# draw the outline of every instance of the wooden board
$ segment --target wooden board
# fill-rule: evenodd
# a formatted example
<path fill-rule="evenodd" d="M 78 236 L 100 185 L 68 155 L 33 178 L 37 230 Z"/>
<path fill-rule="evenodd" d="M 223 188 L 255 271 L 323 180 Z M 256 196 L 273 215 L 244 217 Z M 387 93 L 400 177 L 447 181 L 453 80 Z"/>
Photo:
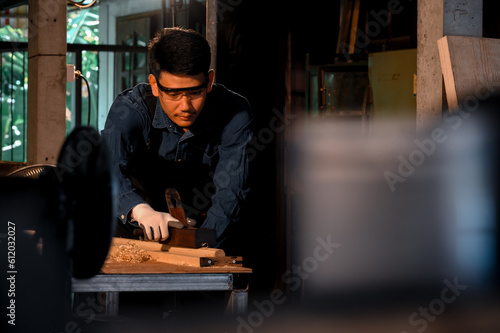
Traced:
<path fill-rule="evenodd" d="M 456 36 L 446 36 L 438 40 L 438 46 L 441 65 L 444 81 L 448 106 L 451 111 L 456 111 L 461 103 L 467 102 L 468 98 L 480 98 L 486 94 L 486 88 L 490 92 L 497 91 L 500 86 L 500 40 L 488 38 Z"/>
<path fill-rule="evenodd" d="M 180 274 L 219 273 L 253 273 L 251 268 L 231 266 L 221 267 L 198 267 L 182 266 L 152 261 L 140 263 L 121 263 L 106 261 L 101 269 L 104 274 Z"/>
<path fill-rule="evenodd" d="M 241 267 L 243 262 L 241 257 L 202 257 L 171 253 L 159 251 L 155 251 L 147 250 L 146 252 L 156 261 L 171 264 L 184 266 L 199 267 L 222 266 L 237 266 Z"/>
<path fill-rule="evenodd" d="M 225 257 L 225 253 L 223 249 L 209 248 L 195 248 L 197 249 L 189 248 L 177 247 L 166 244 L 162 244 L 157 242 L 150 241 L 146 241 L 123 238 L 114 237 L 111 245 L 126 245 L 131 244 L 136 245 L 145 250 L 158 251 L 163 251 L 171 253 L 178 254 L 188 255 L 202 257 Z"/>
<path fill-rule="evenodd" d="M 232 256 L 225 256 L 224 250 L 211 248 L 198 248 L 198 249 L 174 247 L 164 244 L 148 241 L 135 240 L 115 237 L 112 242 L 112 247 L 109 253 L 113 253 L 117 246 L 125 246 L 136 247 L 144 252 L 144 257 L 149 255 L 153 261 L 171 264 L 180 266 L 203 267 L 208 267 L 217 266 L 224 267 L 228 266 L 235 267 L 242 267 L 243 263 L 242 257 Z M 107 258 L 122 261 L 124 260 L 121 258 L 111 256 Z M 118 251 L 127 251 L 126 247 Z M 128 259 L 124 261 L 131 262 Z"/>

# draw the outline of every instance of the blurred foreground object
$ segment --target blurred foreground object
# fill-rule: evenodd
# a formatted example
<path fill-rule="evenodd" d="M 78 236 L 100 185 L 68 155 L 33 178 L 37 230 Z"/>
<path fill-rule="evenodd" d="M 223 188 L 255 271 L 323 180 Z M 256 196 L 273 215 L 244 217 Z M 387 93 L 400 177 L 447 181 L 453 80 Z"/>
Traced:
<path fill-rule="evenodd" d="M 292 268 L 282 279 L 292 291 L 300 292 L 303 302 L 314 309 L 348 311 L 366 310 L 371 312 L 395 308 L 399 310 L 408 308 L 408 315 L 440 296 L 446 288 L 457 291 L 453 304 L 446 303 L 447 308 L 498 305 L 499 260 L 498 173 L 499 142 L 498 138 L 499 116 L 499 98 L 493 97 L 478 103 L 475 107 L 444 115 L 442 122 L 436 123 L 418 136 L 404 133 L 407 123 L 388 119 L 369 134 L 362 133 L 356 124 L 336 119 L 323 118 L 311 122 L 297 138 L 295 171 L 297 176 L 297 192 L 294 202 L 297 212 L 292 223 L 297 241 L 293 249 Z"/>
<path fill-rule="evenodd" d="M 41 332 L 58 331 L 66 331 L 69 325 L 77 324 L 71 320 L 71 278 L 88 278 L 98 273 L 105 259 L 115 231 L 117 184 L 110 164 L 109 153 L 97 131 L 89 127 L 81 127 L 76 129 L 69 135 L 61 149 L 56 166 L 40 165 L 19 169 L 8 177 L 0 177 L 0 218 L 7 234 L 2 237 L 3 253 L 11 252 L 9 260 L 2 260 L 3 264 L 9 264 L 2 270 L 11 280 L 1 279 L 7 285 L 1 290 L 14 290 L 9 296 L 2 298 L 4 309 L 11 305 L 11 322 L 3 321 L 4 327 L 18 331 L 31 331 L 35 329 Z"/>

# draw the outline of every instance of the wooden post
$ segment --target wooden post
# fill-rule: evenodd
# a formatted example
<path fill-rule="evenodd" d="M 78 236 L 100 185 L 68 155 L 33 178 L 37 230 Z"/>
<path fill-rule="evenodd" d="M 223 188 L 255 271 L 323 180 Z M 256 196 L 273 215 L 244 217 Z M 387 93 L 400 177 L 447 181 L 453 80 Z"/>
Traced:
<path fill-rule="evenodd" d="M 445 35 L 463 35 L 480 37 L 482 33 L 482 1 L 442 0 L 418 0 L 417 37 L 417 96 L 416 101 L 417 113 L 416 117 L 417 131 L 422 131 L 435 122 L 440 120 L 442 116 L 444 91 L 437 41 Z"/>
<path fill-rule="evenodd" d="M 67 4 L 65 0 L 49 0 L 43 1 L 29 0 L 28 69 L 28 133 L 27 160 L 28 164 L 48 163 L 52 164 L 56 163 L 59 151 L 65 138 L 66 124 L 65 120 L 66 100 L 66 36 Z"/>

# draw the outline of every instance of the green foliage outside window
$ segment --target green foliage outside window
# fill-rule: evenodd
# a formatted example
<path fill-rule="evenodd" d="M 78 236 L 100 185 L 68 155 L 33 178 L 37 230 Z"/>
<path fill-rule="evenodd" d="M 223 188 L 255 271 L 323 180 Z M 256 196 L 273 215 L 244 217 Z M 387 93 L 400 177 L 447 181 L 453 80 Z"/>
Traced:
<path fill-rule="evenodd" d="M 0 41 L 12 43 L 14 52 L 1 52 L 1 61 L 0 80 L 1 84 L 0 97 L 1 104 L 0 121 L 0 160 L 5 161 L 26 162 L 27 120 L 28 59 L 26 51 L 16 51 L 16 43 L 23 42 L 28 42 L 26 31 L 19 29 L 14 29 L 10 26 L 0 27 Z M 88 9 L 69 11 L 67 23 L 67 44 L 98 44 L 98 33 L 99 19 L 97 6 Z M 91 109 L 91 125 L 96 127 L 97 115 L 98 65 L 98 56 L 96 52 L 88 52 L 84 51 L 82 55 L 82 68 L 78 68 L 87 79 L 89 83 L 92 104 Z M 74 128 L 74 89 L 75 83 L 71 82 L 67 84 L 66 112 L 67 134 Z M 88 111 L 88 101 L 89 91 L 82 79 L 82 125 L 87 125 Z M 75 54 L 67 53 L 67 64 L 74 64 Z"/>
<path fill-rule="evenodd" d="M 7 161 L 25 161 L 26 157 L 26 129 L 27 115 L 26 111 L 27 107 L 27 52 L 3 52 L 2 57 L 0 78 L 1 84 L 1 93 L 0 146 L 2 148 L 0 154 L 0 160 Z M 16 43 L 28 41 L 22 30 L 13 28 L 8 25 L 0 29 L 0 40 L 4 42 L 11 42 L 14 50 L 16 49 Z"/>
<path fill-rule="evenodd" d="M 86 10 L 76 10 L 68 13 L 67 28 L 67 44 L 98 44 L 98 35 L 99 19 L 97 6 Z M 92 99 L 90 125 L 97 128 L 98 76 L 99 71 L 98 64 L 98 56 L 97 52 L 82 51 L 82 68 L 77 68 L 86 78 L 90 87 L 90 92 L 89 91 L 84 81 L 81 79 L 82 93 L 82 125 L 88 125 L 88 102 L 89 92 Z M 67 134 L 75 127 L 74 100 L 75 82 L 69 82 L 67 85 L 67 126 L 66 130 Z M 75 53 L 67 53 L 67 64 L 75 64 Z"/>

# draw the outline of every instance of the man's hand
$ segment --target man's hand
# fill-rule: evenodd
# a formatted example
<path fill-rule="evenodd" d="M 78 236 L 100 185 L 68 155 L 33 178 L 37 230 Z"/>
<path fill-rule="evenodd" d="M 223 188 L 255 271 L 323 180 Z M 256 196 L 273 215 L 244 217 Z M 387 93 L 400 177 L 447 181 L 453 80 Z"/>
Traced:
<path fill-rule="evenodd" d="M 132 209 L 132 215 L 144 232 L 145 238 L 156 241 L 165 241 L 169 236 L 168 226 L 180 229 L 184 228 L 184 224 L 167 213 L 155 211 L 149 204 L 139 204 Z"/>

